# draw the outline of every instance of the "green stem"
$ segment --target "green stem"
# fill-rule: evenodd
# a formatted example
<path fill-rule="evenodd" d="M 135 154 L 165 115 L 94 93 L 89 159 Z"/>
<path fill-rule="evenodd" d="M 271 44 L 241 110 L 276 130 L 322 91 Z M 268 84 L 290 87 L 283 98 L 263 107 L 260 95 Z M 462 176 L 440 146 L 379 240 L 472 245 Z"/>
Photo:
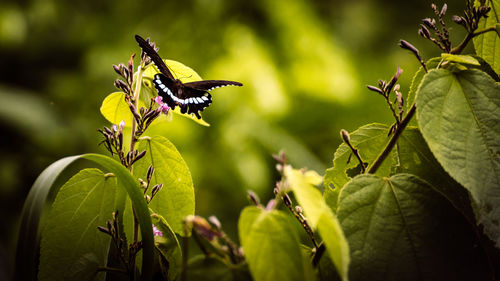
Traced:
<path fill-rule="evenodd" d="M 142 62 L 138 70 L 134 92 L 134 104 L 135 110 L 137 110 L 140 93 L 141 89 L 142 81 L 142 77 L 144 68 Z M 134 207 L 132 205 L 133 219 L 133 242 L 135 246 L 138 241 L 139 223 L 135 211 Z M 132 117 L 131 140 L 130 147 L 129 151 L 132 152 L 135 148 L 135 144 L 137 140 L 136 135 L 137 125 L 137 121 Z M 135 272 L 136 252 L 131 258 L 130 263 L 130 267 L 132 270 L 135 281 Z M 130 173 L 134 172 L 132 164 L 129 168 Z"/>
<path fill-rule="evenodd" d="M 367 169 L 366 173 L 373 174 L 375 173 L 392 150 L 401 134 L 409 123 L 411 119 L 415 113 L 416 109 L 415 102 L 409 110 L 405 117 L 397 127 L 393 135 L 388 143 L 384 149 L 372 164 Z"/>

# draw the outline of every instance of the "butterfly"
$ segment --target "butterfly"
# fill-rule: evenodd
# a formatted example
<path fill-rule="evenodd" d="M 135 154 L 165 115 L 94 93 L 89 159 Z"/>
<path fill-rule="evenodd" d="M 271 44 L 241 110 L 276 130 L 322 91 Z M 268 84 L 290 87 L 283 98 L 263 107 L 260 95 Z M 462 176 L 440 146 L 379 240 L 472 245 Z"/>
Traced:
<path fill-rule="evenodd" d="M 231 85 L 238 86 L 242 86 L 243 84 L 235 81 L 217 80 L 206 80 L 184 83 L 174 77 L 164 62 L 152 46 L 144 39 L 138 35 L 135 35 L 135 38 L 142 50 L 151 60 L 156 66 L 160 72 L 154 76 L 153 82 L 155 87 L 165 103 L 172 109 L 179 105 L 182 113 L 195 114 L 198 119 L 201 119 L 200 113 L 212 103 L 212 98 L 208 91 L 217 88 Z"/>

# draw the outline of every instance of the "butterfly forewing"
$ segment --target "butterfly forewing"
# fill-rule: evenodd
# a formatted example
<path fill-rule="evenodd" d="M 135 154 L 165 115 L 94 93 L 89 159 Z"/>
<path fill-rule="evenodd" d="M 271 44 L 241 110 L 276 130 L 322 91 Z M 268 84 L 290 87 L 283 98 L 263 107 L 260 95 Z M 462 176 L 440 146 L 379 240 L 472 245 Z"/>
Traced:
<path fill-rule="evenodd" d="M 135 35 L 136 40 L 141 48 L 152 61 L 161 73 L 172 80 L 174 80 L 174 78 L 172 74 L 164 62 L 158 54 L 150 44 L 144 39 L 138 35 Z"/>

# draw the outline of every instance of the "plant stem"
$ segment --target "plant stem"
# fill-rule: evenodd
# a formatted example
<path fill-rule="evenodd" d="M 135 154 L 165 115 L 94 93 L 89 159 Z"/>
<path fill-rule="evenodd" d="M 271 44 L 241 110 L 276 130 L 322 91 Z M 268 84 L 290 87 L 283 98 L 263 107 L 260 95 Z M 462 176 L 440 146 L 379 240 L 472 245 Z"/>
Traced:
<path fill-rule="evenodd" d="M 134 92 L 134 104 L 135 110 L 137 110 L 142 81 L 142 77 L 144 68 L 142 61 L 138 70 Z M 137 218 L 134 207 L 132 205 L 133 219 L 133 240 L 134 246 L 138 241 L 138 236 L 139 226 Z M 137 122 L 134 117 L 132 119 L 131 140 L 129 152 L 133 151 L 135 148 L 135 144 L 137 140 L 136 135 L 137 126 Z M 131 257 L 130 263 L 130 267 L 133 273 L 134 279 L 135 281 L 135 271 L 136 253 Z M 133 167 L 131 164 L 129 168 L 130 173 L 134 172 L 133 171 Z"/>
<path fill-rule="evenodd" d="M 139 67 L 137 75 L 135 88 L 134 91 L 134 106 L 136 110 L 137 110 L 139 102 L 139 96 L 141 89 L 142 82 L 142 78 L 144 67 L 141 61 L 141 65 Z M 133 119 L 132 117 L 132 121 L 131 138 L 130 151 L 133 151 L 135 146 L 135 142 L 137 141 L 136 134 L 135 135 L 137 128 L 137 122 L 134 117 Z"/>
<path fill-rule="evenodd" d="M 372 164 L 368 168 L 366 172 L 367 173 L 371 174 L 375 173 L 392 150 L 398 139 L 408 124 L 415 113 L 416 109 L 415 103 L 413 103 L 406 116 L 397 127 L 393 135 L 388 143 L 384 149 Z"/>
<path fill-rule="evenodd" d="M 492 31 L 496 31 L 496 27 L 494 26 L 487 28 L 471 33 L 468 33 L 466 37 L 464 39 L 457 47 L 453 48 L 450 52 L 450 54 L 460 54 L 464 49 L 467 45 L 471 39 L 484 33 L 490 32 Z"/>
<path fill-rule="evenodd" d="M 187 276 L 188 258 L 188 250 L 189 238 L 187 235 L 187 231 L 185 232 L 186 236 L 184 237 L 183 238 L 183 242 L 184 240 L 182 251 L 182 266 L 181 277 L 181 281 L 185 281 L 187 280 Z"/>

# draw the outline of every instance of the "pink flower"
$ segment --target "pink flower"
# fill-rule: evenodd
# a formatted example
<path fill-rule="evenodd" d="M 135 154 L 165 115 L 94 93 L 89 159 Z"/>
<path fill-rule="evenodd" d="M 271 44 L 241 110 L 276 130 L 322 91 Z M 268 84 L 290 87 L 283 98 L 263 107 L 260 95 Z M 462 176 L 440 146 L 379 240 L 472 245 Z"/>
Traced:
<path fill-rule="evenodd" d="M 158 236 L 162 237 L 162 232 L 156 228 L 156 227 L 153 223 L 153 232 L 154 236 Z"/>
<path fill-rule="evenodd" d="M 169 109 L 170 109 L 168 105 L 165 103 L 163 103 L 162 98 L 161 96 L 158 96 L 155 98 L 155 102 L 159 105 L 159 109 L 163 112 L 161 113 L 168 114 Z"/>

